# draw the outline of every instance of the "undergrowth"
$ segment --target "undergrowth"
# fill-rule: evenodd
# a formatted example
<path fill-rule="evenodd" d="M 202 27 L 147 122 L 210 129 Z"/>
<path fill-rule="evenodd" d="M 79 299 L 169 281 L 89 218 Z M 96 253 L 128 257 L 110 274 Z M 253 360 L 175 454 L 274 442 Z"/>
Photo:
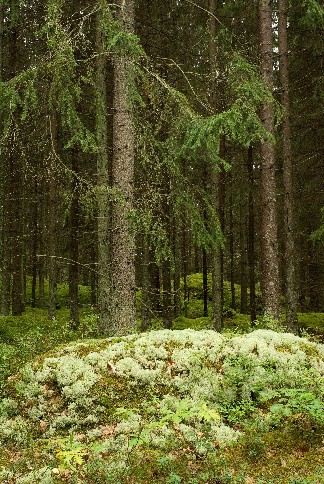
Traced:
<path fill-rule="evenodd" d="M 15 483 L 36 482 L 105 482 L 124 483 L 157 482 L 210 483 L 251 482 L 266 483 L 321 482 L 320 453 L 324 423 L 323 394 L 323 346 L 295 335 L 260 329 L 245 335 L 221 334 L 206 330 L 197 331 L 187 329 L 178 331 L 165 330 L 104 340 L 88 340 L 68 343 L 36 359 L 17 374 L 9 377 L 7 392 L 0 404 L 1 482 Z"/>

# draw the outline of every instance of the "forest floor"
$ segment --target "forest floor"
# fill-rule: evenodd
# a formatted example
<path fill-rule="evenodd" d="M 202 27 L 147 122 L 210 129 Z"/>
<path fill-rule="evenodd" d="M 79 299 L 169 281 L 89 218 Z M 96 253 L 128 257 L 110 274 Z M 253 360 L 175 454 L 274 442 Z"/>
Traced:
<path fill-rule="evenodd" d="M 22 317 L 0 317 L 0 482 L 7 483 L 135 483 L 147 482 L 158 483 L 219 484 L 236 483 L 259 484 L 312 484 L 324 482 L 323 452 L 324 420 L 323 396 L 324 350 L 323 344 L 324 313 L 305 313 L 298 315 L 302 328 L 297 336 L 286 332 L 274 322 L 260 318 L 252 329 L 248 317 L 228 308 L 222 335 L 210 330 L 210 318 L 201 317 L 202 301 L 196 293 L 187 304 L 186 315 L 175 319 L 172 331 L 163 330 L 159 321 L 154 321 L 154 331 L 121 338 L 95 339 L 96 316 L 89 306 L 81 307 L 81 324 L 77 332 L 69 329 L 67 309 L 60 309 L 54 321 L 48 322 L 45 310 L 29 308 Z"/>

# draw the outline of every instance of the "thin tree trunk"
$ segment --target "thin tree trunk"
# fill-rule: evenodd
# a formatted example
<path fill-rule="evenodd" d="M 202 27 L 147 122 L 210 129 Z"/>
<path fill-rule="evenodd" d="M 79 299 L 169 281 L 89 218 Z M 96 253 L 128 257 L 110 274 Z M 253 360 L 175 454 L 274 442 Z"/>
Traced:
<path fill-rule="evenodd" d="M 31 269 L 32 275 L 32 280 L 31 301 L 31 307 L 34 308 L 36 307 L 36 299 L 37 277 L 37 259 L 38 237 L 38 179 L 36 175 L 33 176 L 35 177 L 34 184 L 34 195 L 35 199 L 32 206 L 32 253 L 31 257 L 32 271 Z"/>
<path fill-rule="evenodd" d="M 174 244 L 173 242 L 174 250 L 174 273 L 173 282 L 174 288 L 173 286 L 174 298 L 174 316 L 177 317 L 181 314 L 181 290 L 180 286 L 181 276 L 181 255 L 180 232 L 179 228 L 180 226 L 180 218 L 177 214 L 173 219 L 173 226 Z"/>
<path fill-rule="evenodd" d="M 221 245 L 217 240 L 212 256 L 211 270 L 212 274 L 212 289 L 213 311 L 212 319 L 214 328 L 216 331 L 220 331 L 223 323 L 222 308 L 222 274 Z M 209 10 L 212 15 L 210 16 L 209 31 L 210 38 L 209 43 L 209 53 L 211 76 L 214 77 L 216 73 L 216 4 L 215 0 L 209 0 Z M 211 191 L 213 199 L 213 205 L 216 213 L 220 214 L 219 197 L 219 173 L 214 167 L 211 174 Z M 216 87 L 214 82 L 212 82 L 213 86 L 212 87 L 211 104 L 214 108 L 216 105 Z"/>
<path fill-rule="evenodd" d="M 12 315 L 21 315 L 24 310 L 23 270 L 23 218 L 22 214 L 23 180 L 23 172 L 22 153 L 19 127 L 21 108 L 17 108 L 12 119 L 12 129 L 13 133 L 12 146 L 9 152 L 9 156 L 11 164 L 10 196 L 11 200 L 10 210 L 11 214 L 12 258 L 11 266 L 12 272 L 12 286 L 11 290 L 12 304 Z M 13 18 L 12 20 L 13 24 L 9 32 L 10 76 L 12 78 L 17 74 L 18 68 L 18 55 L 19 51 L 18 36 L 18 28 L 17 21 Z M 11 7 L 12 15 L 16 15 L 19 19 L 19 14 L 17 11 L 19 7 L 17 0 L 12 0 L 10 7 Z"/>
<path fill-rule="evenodd" d="M 164 328 L 169 329 L 172 327 L 172 313 L 171 286 L 171 273 L 170 260 L 165 260 L 162 264 L 162 280 L 163 290 L 162 297 Z"/>
<path fill-rule="evenodd" d="M 150 328 L 151 324 L 152 316 L 152 290 L 150 278 L 150 252 L 148 236 L 147 234 L 144 234 L 142 241 L 143 245 L 142 244 L 141 277 L 142 296 L 141 319 L 141 330 L 146 331 Z"/>
<path fill-rule="evenodd" d="M 71 188 L 72 196 L 70 208 L 70 252 L 69 275 L 69 297 L 70 319 L 70 324 L 73 329 L 76 329 L 79 325 L 78 291 L 79 277 L 79 207 L 78 178 L 77 180 L 78 172 L 78 164 L 77 159 L 78 153 L 74 150 L 72 150 L 71 168 L 72 170 L 72 179 Z"/>
<path fill-rule="evenodd" d="M 275 152 L 275 148 L 271 140 L 266 139 L 261 145 L 261 178 L 260 182 L 261 200 L 261 287 L 264 310 L 265 314 L 277 320 L 280 320 L 280 302 L 279 279 L 278 250 L 277 231 L 276 208 Z M 261 69 L 263 80 L 267 87 L 272 93 L 273 87 L 273 52 L 272 29 L 272 13 L 271 0 L 259 0 L 259 19 L 260 41 Z M 274 134 L 274 108 L 272 103 L 263 103 L 261 110 L 261 117 L 264 127 L 270 134 Z"/>
<path fill-rule="evenodd" d="M 230 276 L 231 298 L 231 308 L 235 310 L 236 306 L 235 295 L 235 288 L 234 271 L 235 273 L 234 266 L 234 234 L 233 211 L 233 205 L 232 186 L 231 189 L 230 205 L 229 212 L 229 239 L 230 261 Z M 242 291 L 242 286 L 241 289 Z"/>
<path fill-rule="evenodd" d="M 207 253 L 205 249 L 203 249 L 202 254 L 202 266 L 203 286 L 203 316 L 206 317 L 208 316 L 208 274 L 207 257 Z"/>
<path fill-rule="evenodd" d="M 109 334 L 113 335 L 129 333 L 136 327 L 135 308 L 135 239 L 130 218 L 133 207 L 134 191 L 134 130 L 129 95 L 129 84 L 132 68 L 130 56 L 126 54 L 115 54 L 113 59 L 114 69 L 114 94 L 113 105 L 114 109 L 113 126 L 113 152 L 112 175 L 113 188 L 118 194 L 118 199 L 112 203 L 111 232 L 112 257 L 111 286 L 111 306 L 109 326 Z M 117 0 L 117 17 L 126 33 L 134 33 L 135 4 L 133 0 Z"/>
<path fill-rule="evenodd" d="M 106 75 L 107 67 L 107 61 L 104 52 L 103 11 L 98 11 L 96 21 L 96 49 L 98 54 L 97 61 L 97 70 L 96 85 L 97 91 L 96 114 L 96 130 L 98 151 L 97 160 L 98 211 L 98 225 L 97 229 L 98 239 L 98 302 L 99 324 L 99 334 L 106 337 L 109 333 L 109 311 L 110 283 L 109 230 L 109 209 L 108 188 L 109 184 L 108 165 L 107 97 Z M 92 300 L 93 296 L 93 277 L 92 279 Z"/>
<path fill-rule="evenodd" d="M 279 42 L 279 55 L 280 77 L 282 92 L 282 103 L 284 110 L 282 124 L 282 145 L 283 167 L 284 203 L 285 252 L 286 300 L 286 322 L 289 327 L 296 328 L 298 324 L 297 310 L 298 298 L 296 283 L 296 263 L 295 242 L 293 218 L 294 207 L 293 206 L 293 174 L 291 156 L 291 134 L 290 111 L 289 78 L 287 26 L 288 22 L 288 4 L 287 0 L 279 0 L 279 22 L 278 26 Z"/>
<path fill-rule="evenodd" d="M 241 314 L 247 314 L 247 254 L 245 226 L 246 226 L 246 213 L 244 195 L 241 190 L 240 210 L 239 208 L 240 216 L 240 283 L 241 287 L 240 310 Z M 243 178 L 243 172 L 242 175 Z"/>
<path fill-rule="evenodd" d="M 6 157 L 4 169 L 5 169 L 4 177 L 3 196 L 2 230 L 2 281 L 1 304 L 1 315 L 6 316 L 10 314 L 11 288 L 11 248 L 10 207 L 11 207 L 10 194 L 11 189 L 10 184 L 12 176 L 12 162 L 9 157 Z"/>
<path fill-rule="evenodd" d="M 45 252 L 45 237 L 46 203 L 46 199 L 45 195 L 46 191 L 46 184 L 45 180 L 44 173 L 42 173 L 41 180 L 41 193 L 39 194 L 38 201 L 40 205 L 40 216 L 38 229 L 39 249 L 40 253 L 40 257 L 38 257 L 38 275 L 39 297 L 39 307 L 43 308 L 45 305 L 45 264 L 46 260 L 44 256 Z"/>
<path fill-rule="evenodd" d="M 184 314 L 186 318 L 188 314 L 187 302 L 188 296 L 187 274 L 188 276 L 188 260 L 189 256 L 188 245 L 188 232 L 185 222 L 183 225 L 183 246 L 182 250 L 183 254 L 182 253 L 183 265 L 183 292 L 184 310 Z"/>
<path fill-rule="evenodd" d="M 48 218 L 47 222 L 48 232 L 48 279 L 49 283 L 48 294 L 48 319 L 52 321 L 55 317 L 56 311 L 57 268 L 56 253 L 57 229 L 57 209 L 56 205 L 57 201 L 56 171 L 55 162 L 55 157 L 57 156 L 58 146 L 58 118 L 55 106 L 51 106 L 50 121 L 50 134 L 52 149 L 51 156 L 49 160 L 48 175 L 48 208 L 47 212 Z"/>
<path fill-rule="evenodd" d="M 250 298 L 250 317 L 252 326 L 256 319 L 256 299 L 255 276 L 255 234 L 254 211 L 254 185 L 253 162 L 253 150 L 252 146 L 249 146 L 248 151 L 247 164 L 249 180 L 248 219 L 248 254 L 249 276 Z"/>

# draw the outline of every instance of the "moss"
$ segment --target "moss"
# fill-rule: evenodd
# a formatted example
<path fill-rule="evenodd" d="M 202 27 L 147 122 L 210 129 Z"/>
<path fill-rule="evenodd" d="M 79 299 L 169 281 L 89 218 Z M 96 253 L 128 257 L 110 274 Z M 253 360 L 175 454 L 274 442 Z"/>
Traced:
<path fill-rule="evenodd" d="M 225 478 L 231 470 L 238 483 L 242 476 L 263 477 L 257 474 L 263 465 L 266 478 L 273 474 L 274 482 L 288 482 L 293 476 L 294 460 L 278 472 L 267 461 L 267 456 L 276 442 L 268 408 L 260 398 L 261 390 L 289 388 L 301 388 L 312 392 L 318 399 L 323 389 L 323 347 L 294 335 L 265 330 L 258 330 L 245 335 L 219 334 L 213 331 L 188 329 L 157 331 L 120 338 L 71 342 L 37 359 L 31 367 L 25 369 L 10 382 L 11 400 L 3 403 L 4 411 L 14 408 L 12 418 L 23 418 L 33 438 L 33 442 L 12 443 L 11 456 L 20 451 L 22 466 L 21 476 L 27 473 L 27 461 L 37 468 L 44 467 L 43 458 L 34 460 L 30 456 L 30 443 L 35 452 L 44 452 L 53 459 L 51 466 L 57 468 L 63 464 L 56 452 L 63 447 L 63 457 L 85 452 L 86 457 L 81 464 L 67 465 L 71 478 L 93 483 L 95 473 L 100 472 L 99 476 L 111 475 L 115 483 L 124 474 L 120 482 L 165 482 L 172 473 L 180 475 L 184 483 L 194 478 L 200 482 L 208 482 L 217 476 Z M 295 449 L 300 449 L 306 439 L 309 449 L 304 455 L 317 451 L 320 446 L 313 434 L 313 426 L 308 426 L 302 434 L 284 435 L 273 460 L 278 467 L 277 453 L 283 460 L 286 452 L 294 450 L 285 439 L 293 439 Z M 238 430 L 244 433 L 250 425 L 249 445 L 243 440 L 235 446 Z M 262 436 L 257 429 L 252 428 L 257 416 L 262 422 Z M 69 442 L 69 434 L 81 438 L 82 446 Z M 318 471 L 318 459 L 308 469 L 314 473 Z M 290 421 L 282 420 L 278 436 Z M 117 406 L 126 409 L 120 414 L 116 414 Z M 4 448 L 1 458 L 6 462 L 7 456 Z M 260 459 L 260 465 L 255 466 L 254 457 Z M 20 471 L 15 467 L 14 471 L 16 478 Z M 110 482 L 105 476 L 101 482 Z"/>

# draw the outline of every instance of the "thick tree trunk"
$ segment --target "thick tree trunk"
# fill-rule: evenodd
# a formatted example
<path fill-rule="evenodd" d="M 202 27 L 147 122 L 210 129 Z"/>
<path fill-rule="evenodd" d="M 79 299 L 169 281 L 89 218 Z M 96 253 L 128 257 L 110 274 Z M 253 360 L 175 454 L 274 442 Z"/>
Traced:
<path fill-rule="evenodd" d="M 276 208 L 275 152 L 274 144 L 270 140 L 266 139 L 261 145 L 261 177 L 260 181 L 261 201 L 261 287 L 264 310 L 265 314 L 277 320 L 280 320 L 280 302 L 278 252 Z M 273 87 L 273 52 L 272 29 L 272 13 L 271 0 L 259 0 L 259 20 L 260 42 L 261 71 L 264 82 L 272 93 Z M 264 127 L 270 134 L 274 134 L 274 108 L 272 103 L 263 103 L 261 110 L 261 117 Z"/>
<path fill-rule="evenodd" d="M 212 316 L 213 326 L 216 331 L 220 331 L 223 323 L 222 308 L 222 253 L 220 244 L 217 240 L 211 259 L 212 287 L 213 312 Z M 209 55 L 211 76 L 214 77 L 216 72 L 216 4 L 215 0 L 209 0 L 209 10 L 211 13 L 209 24 L 209 33 L 210 37 L 209 44 Z M 213 199 L 213 205 L 216 212 L 218 215 L 220 212 L 219 195 L 219 172 L 215 167 L 211 173 L 211 191 Z M 212 80 L 212 92 L 210 101 L 212 106 L 216 107 L 216 87 L 214 82 Z"/>
<path fill-rule="evenodd" d="M 136 328 L 135 307 L 135 239 L 131 219 L 134 195 L 134 130 L 132 116 L 131 101 L 129 97 L 129 85 L 132 68 L 131 58 L 126 54 L 115 54 L 113 59 L 114 71 L 114 94 L 113 105 L 114 109 L 113 126 L 113 151 L 112 178 L 113 188 L 118 195 L 112 204 L 111 231 L 112 260 L 111 283 L 111 302 L 109 328 L 109 335 L 126 334 Z M 126 33 L 134 33 L 134 25 L 135 9 L 134 0 L 119 0 L 116 2 L 117 8 L 117 17 Z"/>
<path fill-rule="evenodd" d="M 249 187 L 248 210 L 248 254 L 249 276 L 250 298 L 250 318 L 252 324 L 256 321 L 256 299 L 255 276 L 255 234 L 254 211 L 254 185 L 253 162 L 253 149 L 251 145 L 248 149 L 247 165 L 249 178 Z"/>
<path fill-rule="evenodd" d="M 104 53 L 103 12 L 99 11 L 97 14 L 96 25 L 96 49 L 98 54 L 97 61 L 97 70 L 96 85 L 97 91 L 96 114 L 96 130 L 98 151 L 97 160 L 98 211 L 98 226 L 97 230 L 98 236 L 98 302 L 99 324 L 99 335 L 106 336 L 110 335 L 109 324 L 110 271 L 109 242 L 109 209 L 108 188 L 109 184 L 108 165 L 107 97 L 106 75 L 107 73 L 107 61 Z"/>
<path fill-rule="evenodd" d="M 284 196 L 284 217 L 285 239 L 285 255 L 284 259 L 285 263 L 286 289 L 286 322 L 289 327 L 296 328 L 298 324 L 297 310 L 298 298 L 296 283 L 296 267 L 297 259 L 295 251 L 295 241 L 293 217 L 293 173 L 291 157 L 291 134 L 290 111 L 289 78 L 287 26 L 288 22 L 288 4 L 287 0 L 279 0 L 278 6 L 279 8 L 279 55 L 280 77 L 282 92 L 281 98 L 283 107 L 282 137 L 283 174 Z"/>

